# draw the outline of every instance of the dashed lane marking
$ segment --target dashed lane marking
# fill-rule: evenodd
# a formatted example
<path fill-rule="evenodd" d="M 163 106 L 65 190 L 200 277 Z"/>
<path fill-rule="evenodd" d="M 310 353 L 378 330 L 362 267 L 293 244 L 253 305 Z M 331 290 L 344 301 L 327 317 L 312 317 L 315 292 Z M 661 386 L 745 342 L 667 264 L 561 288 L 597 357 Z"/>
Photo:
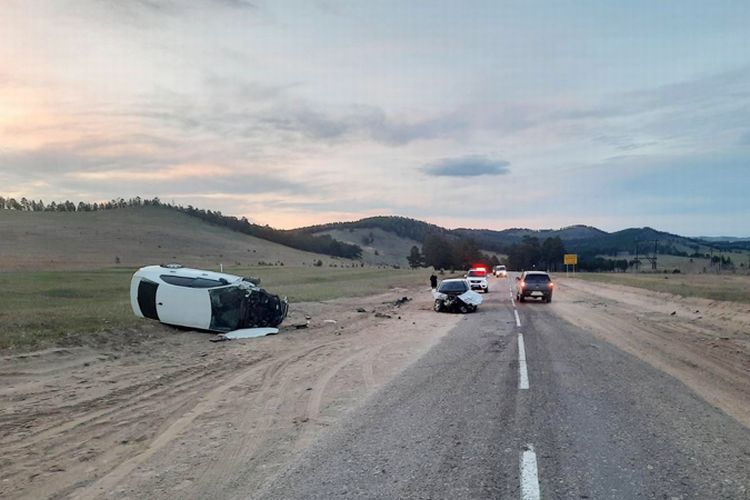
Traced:
<path fill-rule="evenodd" d="M 523 335 L 519 333 L 518 336 L 518 347 L 519 369 L 519 390 L 528 390 L 530 386 L 529 382 L 526 357 L 525 346 L 523 338 Z"/>
<path fill-rule="evenodd" d="M 520 496 L 521 500 L 541 500 L 538 476 L 538 472 L 536 456 L 533 446 L 529 444 L 522 453 L 520 459 Z"/>

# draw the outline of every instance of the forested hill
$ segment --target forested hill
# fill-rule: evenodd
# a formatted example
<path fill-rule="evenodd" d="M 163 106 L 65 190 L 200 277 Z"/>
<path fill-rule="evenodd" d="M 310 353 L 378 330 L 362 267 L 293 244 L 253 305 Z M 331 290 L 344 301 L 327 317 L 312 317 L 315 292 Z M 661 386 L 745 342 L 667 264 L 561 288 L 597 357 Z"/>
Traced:
<path fill-rule="evenodd" d="M 316 234 L 335 229 L 349 229 L 378 228 L 418 242 L 424 242 L 428 235 L 438 235 L 452 239 L 473 239 L 481 249 L 502 253 L 508 253 L 512 247 L 521 243 L 527 238 L 536 238 L 540 243 L 547 239 L 559 238 L 564 242 L 566 251 L 592 255 L 602 254 L 607 255 L 652 251 L 656 240 L 659 253 L 678 255 L 687 255 L 706 252 L 713 248 L 719 248 L 720 244 L 684 237 L 647 227 L 641 228 L 632 228 L 610 233 L 591 226 L 576 225 L 558 229 L 535 230 L 522 228 L 514 228 L 502 230 L 460 228 L 451 230 L 426 222 L 399 216 L 379 216 L 353 221 L 319 225 L 300 228 L 295 231 L 311 234 Z"/>
<path fill-rule="evenodd" d="M 325 235 L 317 236 L 298 230 L 279 230 L 266 225 L 253 224 L 244 217 L 227 216 L 218 211 L 196 208 L 191 205 L 185 206 L 162 202 L 158 197 L 151 199 L 136 197 L 127 199 L 119 198 L 104 202 L 93 202 L 95 203 L 64 201 L 46 203 L 42 200 L 30 200 L 24 197 L 19 200 L 0 196 L 0 210 L 10 210 L 22 212 L 54 212 L 65 213 L 78 212 L 82 213 L 99 212 L 138 207 L 158 207 L 182 213 L 202 220 L 216 226 L 224 227 L 233 231 L 308 252 L 352 259 L 360 258 L 362 249 L 357 245 L 342 242 Z"/>

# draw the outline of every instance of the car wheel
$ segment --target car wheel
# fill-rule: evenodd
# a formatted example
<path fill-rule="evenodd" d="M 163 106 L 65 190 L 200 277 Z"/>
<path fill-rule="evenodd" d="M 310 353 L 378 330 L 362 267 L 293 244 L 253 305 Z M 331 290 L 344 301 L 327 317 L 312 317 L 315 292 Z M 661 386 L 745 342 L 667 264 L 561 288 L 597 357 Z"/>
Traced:
<path fill-rule="evenodd" d="M 552 301 L 552 297 L 550 294 L 547 298 L 546 302 L 549 303 L 553 302 Z"/>
<path fill-rule="evenodd" d="M 486 288 L 484 293 L 489 293 L 489 288 Z"/>
<path fill-rule="evenodd" d="M 441 312 L 443 309 L 443 302 L 440 300 L 435 300 L 434 307 L 434 311 L 437 312 Z"/>
<path fill-rule="evenodd" d="M 520 295 L 519 298 L 519 302 L 525 302 L 525 297 L 524 295 Z"/>
<path fill-rule="evenodd" d="M 459 307 L 459 311 L 463 314 L 465 314 L 469 312 L 469 307 L 464 304 Z"/>

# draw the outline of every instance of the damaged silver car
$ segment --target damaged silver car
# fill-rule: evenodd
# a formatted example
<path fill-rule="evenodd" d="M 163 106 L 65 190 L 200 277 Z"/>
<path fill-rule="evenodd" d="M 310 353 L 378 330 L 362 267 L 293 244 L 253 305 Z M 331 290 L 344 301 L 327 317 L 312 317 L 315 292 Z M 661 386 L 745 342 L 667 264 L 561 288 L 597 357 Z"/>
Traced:
<path fill-rule="evenodd" d="M 134 274 L 131 281 L 130 295 L 133 312 L 140 317 L 154 319 L 166 324 L 222 333 L 248 329 L 275 328 L 284 320 L 288 311 L 288 301 L 259 287 L 259 281 L 229 274 L 188 268 L 176 264 L 145 266 Z"/>
<path fill-rule="evenodd" d="M 434 300 L 434 310 L 437 312 L 457 312 L 464 313 L 475 312 L 477 308 L 482 302 L 482 297 L 477 293 L 471 290 L 471 285 L 467 279 L 446 279 L 441 282 L 437 289 L 432 291 Z"/>

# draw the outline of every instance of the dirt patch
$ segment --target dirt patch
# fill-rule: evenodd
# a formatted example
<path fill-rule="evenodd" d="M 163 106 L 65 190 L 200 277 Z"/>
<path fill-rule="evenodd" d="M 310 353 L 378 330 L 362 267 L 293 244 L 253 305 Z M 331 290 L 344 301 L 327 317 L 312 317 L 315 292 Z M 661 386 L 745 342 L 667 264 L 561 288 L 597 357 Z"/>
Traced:
<path fill-rule="evenodd" d="M 554 312 L 571 323 L 583 328 L 682 381 L 702 398 L 731 416 L 750 428 L 750 313 L 750 307 L 746 304 L 697 298 L 688 298 L 619 285 L 595 283 L 574 279 L 557 279 L 559 291 L 552 306 Z"/>
<path fill-rule="evenodd" d="M 168 330 L 138 342 L 61 348 L 3 357 L 0 374 L 0 497 L 6 498 L 101 498 L 172 498 L 176 496 L 196 498 L 225 497 L 240 476 L 244 486 L 259 486 L 325 429 L 423 353 L 456 324 L 461 316 L 432 313 L 430 293 L 425 290 L 396 289 L 386 294 L 366 298 L 295 304 L 282 332 L 277 336 L 241 341 L 211 343 L 209 334 Z M 415 299 L 396 306 L 395 302 L 405 294 Z M 309 316 L 309 327 L 296 329 L 293 324 L 305 324 Z"/>

